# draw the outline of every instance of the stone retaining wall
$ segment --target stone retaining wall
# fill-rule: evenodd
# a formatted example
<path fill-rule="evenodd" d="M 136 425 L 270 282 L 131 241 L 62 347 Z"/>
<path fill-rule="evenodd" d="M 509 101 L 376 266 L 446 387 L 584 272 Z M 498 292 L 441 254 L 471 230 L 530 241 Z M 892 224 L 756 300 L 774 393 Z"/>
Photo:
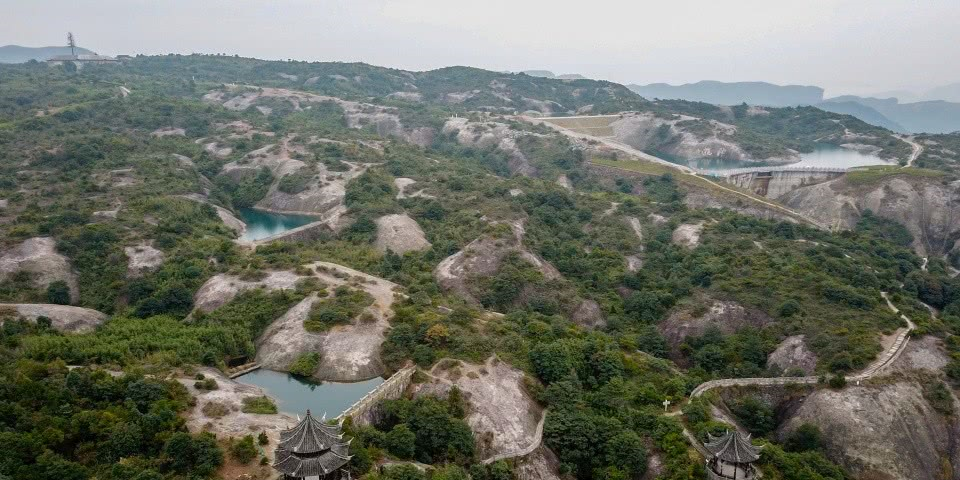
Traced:
<path fill-rule="evenodd" d="M 376 422 L 381 412 L 379 406 L 384 400 L 390 400 L 400 398 L 410 384 L 413 375 L 416 370 L 416 366 L 410 366 L 402 369 L 394 374 L 383 383 L 356 402 L 336 418 L 352 417 L 353 425 L 369 425 Z"/>

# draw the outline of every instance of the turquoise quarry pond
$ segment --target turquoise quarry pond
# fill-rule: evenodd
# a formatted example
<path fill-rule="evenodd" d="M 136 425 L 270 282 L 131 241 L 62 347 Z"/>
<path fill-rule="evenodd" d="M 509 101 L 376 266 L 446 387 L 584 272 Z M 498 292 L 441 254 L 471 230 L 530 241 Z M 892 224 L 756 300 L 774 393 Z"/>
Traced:
<path fill-rule="evenodd" d="M 326 413 L 328 418 L 336 417 L 358 400 L 384 382 L 381 377 L 354 383 L 335 383 L 331 382 L 313 383 L 302 380 L 286 373 L 263 369 L 259 369 L 235 378 L 239 382 L 264 388 L 271 397 L 277 400 L 279 410 L 288 414 L 303 416 L 307 409 L 317 416 Z"/>
<path fill-rule="evenodd" d="M 891 165 L 892 163 L 872 154 L 830 145 L 818 145 L 813 152 L 805 153 L 800 153 L 800 162 L 783 165 L 774 165 L 794 168 L 811 167 L 848 168 L 875 165 Z M 661 157 L 676 164 L 686 165 L 692 168 L 713 172 L 721 172 L 725 170 L 770 166 L 770 164 L 759 162 L 747 162 L 735 160 L 707 159 L 709 158 L 686 160 L 667 155 Z"/>
<path fill-rule="evenodd" d="M 262 211 L 250 208 L 245 208 L 237 210 L 241 219 L 247 226 L 245 233 L 240 238 L 240 240 L 249 241 L 255 241 L 281 233 L 318 220 L 316 217 L 301 215 L 296 215 L 280 214 Z"/>

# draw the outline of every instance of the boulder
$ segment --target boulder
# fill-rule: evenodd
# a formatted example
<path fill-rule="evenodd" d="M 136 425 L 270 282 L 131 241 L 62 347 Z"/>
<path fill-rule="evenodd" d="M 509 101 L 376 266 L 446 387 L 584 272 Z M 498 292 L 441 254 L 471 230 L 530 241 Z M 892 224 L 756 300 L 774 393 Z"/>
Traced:
<path fill-rule="evenodd" d="M 376 219 L 377 231 L 375 245 L 378 250 L 383 252 L 390 250 L 400 255 L 410 251 L 416 251 L 428 249 L 432 246 L 426 239 L 424 233 L 415 220 L 405 214 L 391 214 Z"/>
<path fill-rule="evenodd" d="M 50 319 L 52 328 L 60 332 L 75 333 L 86 333 L 93 330 L 107 319 L 107 315 L 95 310 L 72 306 L 49 304 L 0 304 L 0 325 L 6 317 L 10 319 L 22 318 L 35 323 L 37 318 L 42 316 Z"/>
<path fill-rule="evenodd" d="M 0 255 L 0 282 L 5 281 L 18 272 L 25 271 L 32 275 L 32 279 L 38 288 L 45 288 L 50 284 L 56 281 L 63 281 L 68 285 L 72 302 L 79 300 L 79 289 L 77 279 L 70 266 L 68 259 L 57 252 L 55 239 L 48 237 L 35 237 L 26 240 L 12 249 Z"/>

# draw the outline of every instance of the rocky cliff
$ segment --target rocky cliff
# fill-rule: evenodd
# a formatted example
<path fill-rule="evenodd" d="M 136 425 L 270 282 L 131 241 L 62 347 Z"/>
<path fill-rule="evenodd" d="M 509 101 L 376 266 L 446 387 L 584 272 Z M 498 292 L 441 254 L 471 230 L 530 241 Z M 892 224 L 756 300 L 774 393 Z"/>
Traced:
<path fill-rule="evenodd" d="M 960 181 L 946 183 L 938 177 L 917 176 L 906 172 L 865 181 L 850 174 L 832 181 L 799 188 L 779 198 L 786 206 L 823 224 L 846 229 L 853 228 L 866 210 L 871 210 L 874 214 L 904 224 L 914 237 L 913 248 L 922 256 L 946 254 L 955 248 L 955 244 L 960 235 Z"/>

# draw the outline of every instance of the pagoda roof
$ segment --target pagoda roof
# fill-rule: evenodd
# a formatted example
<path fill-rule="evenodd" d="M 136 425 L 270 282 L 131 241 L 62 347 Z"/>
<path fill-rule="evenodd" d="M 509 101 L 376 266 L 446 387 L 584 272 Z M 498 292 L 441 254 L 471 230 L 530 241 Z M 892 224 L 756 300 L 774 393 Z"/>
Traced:
<path fill-rule="evenodd" d="M 708 441 L 703 445 L 715 458 L 730 463 L 751 463 L 759 460 L 759 453 L 762 447 L 754 446 L 750 441 L 750 435 L 743 435 L 736 431 L 733 431 L 721 436 L 716 437 L 708 433 Z"/>
<path fill-rule="evenodd" d="M 308 410 L 303 420 L 292 429 L 281 432 L 278 448 L 297 454 L 307 454 L 318 453 L 328 449 L 337 444 L 341 443 L 342 435 L 340 431 L 340 425 L 328 425 L 312 416 Z"/>
<path fill-rule="evenodd" d="M 321 453 L 309 454 L 296 454 L 281 448 L 277 449 L 275 462 L 273 466 L 278 471 L 288 476 L 300 478 L 309 477 L 323 477 L 343 467 L 350 459 L 348 443 L 340 443 Z"/>

